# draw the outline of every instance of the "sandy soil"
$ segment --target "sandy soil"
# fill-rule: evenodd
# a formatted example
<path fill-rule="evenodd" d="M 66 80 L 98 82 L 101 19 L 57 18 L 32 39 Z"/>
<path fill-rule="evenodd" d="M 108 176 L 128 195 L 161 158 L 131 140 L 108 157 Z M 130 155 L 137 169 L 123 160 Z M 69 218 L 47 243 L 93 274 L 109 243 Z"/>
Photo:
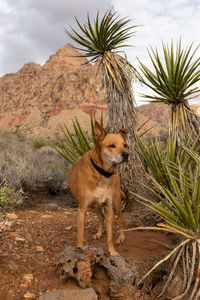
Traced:
<path fill-rule="evenodd" d="M 66 244 L 76 245 L 76 207 L 67 206 L 66 195 L 53 196 L 48 194 L 42 194 L 40 195 L 32 195 L 32 207 L 15 211 L 17 216 L 15 220 L 10 220 L 7 215 L 8 226 L 0 234 L 0 300 L 22 300 L 27 292 L 33 293 L 36 299 L 47 291 L 55 289 L 62 289 L 67 287 L 78 288 L 77 284 L 72 280 L 65 282 L 60 278 L 56 269 L 56 263 L 60 254 L 64 248 Z M 123 256 L 131 257 L 137 260 L 143 266 L 145 262 L 152 260 L 168 251 L 167 247 L 171 242 L 171 238 L 167 235 L 162 233 L 130 231 L 132 232 L 126 232 L 126 239 L 123 245 L 116 246 L 117 251 Z M 91 238 L 96 231 L 97 218 L 91 210 L 87 215 L 86 227 L 85 234 L 86 244 L 93 246 L 102 247 L 106 252 L 106 235 L 100 240 L 96 241 Z M 104 288 L 102 289 L 104 294 L 101 299 L 110 299 L 108 295 L 108 283 L 104 282 Z M 92 285 L 95 290 L 98 289 L 98 283 L 94 281 Z M 114 230 L 118 230 L 117 225 Z M 131 226 L 129 219 L 129 227 Z M 117 234 L 115 231 L 115 239 Z"/>

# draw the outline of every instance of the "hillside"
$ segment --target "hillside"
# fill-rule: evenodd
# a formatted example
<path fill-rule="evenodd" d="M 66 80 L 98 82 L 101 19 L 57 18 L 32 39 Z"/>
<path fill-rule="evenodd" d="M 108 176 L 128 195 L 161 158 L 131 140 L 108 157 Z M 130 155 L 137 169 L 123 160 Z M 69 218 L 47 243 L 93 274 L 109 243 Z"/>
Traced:
<path fill-rule="evenodd" d="M 65 123 L 70 127 L 72 118 L 78 117 L 84 129 L 88 129 L 90 122 L 89 113 L 97 113 L 97 116 L 102 111 L 106 111 L 105 94 L 102 88 L 101 81 L 101 75 L 97 65 L 86 64 L 87 60 L 83 57 L 77 57 L 81 55 L 72 45 L 69 44 L 57 50 L 55 54 L 51 56 L 43 66 L 31 62 L 26 64 L 16 73 L 6 74 L 0 78 L 0 131 L 14 131 L 17 127 L 22 132 L 29 135 L 39 136 L 46 136 L 50 135 L 57 130 L 59 124 Z M 150 132 L 155 135 L 162 130 L 166 130 L 168 122 L 168 106 L 157 104 L 140 105 L 138 109 L 139 122 L 138 127 L 149 119 L 149 121 L 143 129 L 145 130 L 150 127 L 154 127 Z M 200 103 L 195 108 L 200 111 Z"/>

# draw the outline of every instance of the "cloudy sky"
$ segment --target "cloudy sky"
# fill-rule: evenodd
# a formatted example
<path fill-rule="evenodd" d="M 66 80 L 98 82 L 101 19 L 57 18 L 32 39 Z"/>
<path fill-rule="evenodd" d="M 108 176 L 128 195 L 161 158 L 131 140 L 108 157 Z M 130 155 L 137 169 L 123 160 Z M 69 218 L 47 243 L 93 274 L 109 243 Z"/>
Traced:
<path fill-rule="evenodd" d="M 183 44 L 187 45 L 194 41 L 196 46 L 200 41 L 200 0 L 113 0 L 11 0 L 0 0 L 0 76 L 7 73 L 15 72 L 21 68 L 24 63 L 32 61 L 37 63 L 44 64 L 48 57 L 65 44 L 71 42 L 64 32 L 64 28 L 69 29 L 69 25 L 74 25 L 74 15 L 80 20 L 85 21 L 88 11 L 91 17 L 96 15 L 98 9 L 102 14 L 108 9 L 112 7 L 118 12 L 120 16 L 127 16 L 133 19 L 133 25 L 143 25 L 137 28 L 136 36 L 131 39 L 129 43 L 135 47 L 129 48 L 126 52 L 129 60 L 132 64 L 137 65 L 137 57 L 146 64 L 149 65 L 149 61 L 147 53 L 147 47 L 151 46 L 160 48 L 162 40 L 168 43 L 172 38 L 176 40 L 181 36 Z"/>

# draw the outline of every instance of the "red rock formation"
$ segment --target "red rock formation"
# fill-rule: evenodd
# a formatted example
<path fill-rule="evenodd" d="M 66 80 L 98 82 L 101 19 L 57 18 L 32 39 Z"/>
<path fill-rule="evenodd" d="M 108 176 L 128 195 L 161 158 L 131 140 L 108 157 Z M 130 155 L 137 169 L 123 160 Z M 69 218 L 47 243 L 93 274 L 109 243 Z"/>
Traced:
<path fill-rule="evenodd" d="M 88 64 L 86 59 L 71 45 L 67 44 L 48 59 L 44 66 L 31 62 L 26 64 L 16 73 L 6 74 L 0 78 L 0 130 L 6 131 L 11 130 L 15 130 L 16 126 L 20 126 L 20 130 L 26 134 L 39 135 L 52 135 L 56 130 L 59 123 L 66 123 L 69 127 L 73 124 L 70 120 L 75 117 L 78 117 L 84 129 L 90 128 L 90 121 L 89 114 L 95 114 L 100 115 L 101 111 L 106 112 L 107 108 L 105 97 L 101 82 L 101 71 L 97 73 L 98 67 L 97 65 Z M 151 104 L 143 105 L 137 108 L 139 117 L 139 127 L 147 120 L 150 119 L 143 129 L 143 131 L 153 126 L 151 133 L 155 135 L 162 130 L 167 128 L 168 122 L 169 109 L 166 105 L 157 104 Z M 200 112 L 200 104 L 196 106 Z"/>

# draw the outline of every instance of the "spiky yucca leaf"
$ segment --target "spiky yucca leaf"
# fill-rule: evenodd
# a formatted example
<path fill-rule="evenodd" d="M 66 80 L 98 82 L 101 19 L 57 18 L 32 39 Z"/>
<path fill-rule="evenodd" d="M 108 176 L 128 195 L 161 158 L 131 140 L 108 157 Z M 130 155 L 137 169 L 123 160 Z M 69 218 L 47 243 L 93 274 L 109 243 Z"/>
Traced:
<path fill-rule="evenodd" d="M 89 58 L 88 62 L 92 62 L 99 61 L 103 68 L 103 72 L 105 77 L 105 85 L 113 85 L 120 90 L 125 90 L 127 86 L 126 84 L 127 78 L 127 71 L 132 73 L 130 77 L 139 77 L 139 76 L 136 70 L 127 60 L 127 59 L 117 54 L 117 49 L 129 46 L 124 44 L 129 38 L 135 35 L 134 29 L 138 26 L 136 25 L 130 25 L 131 20 L 127 18 L 122 18 L 120 19 L 116 12 L 109 10 L 104 15 L 100 21 L 98 12 L 93 24 L 92 25 L 89 15 L 87 16 L 87 20 L 82 26 L 76 17 L 75 18 L 77 24 L 81 34 L 77 31 L 71 27 L 71 31 L 65 29 L 65 33 L 75 42 L 80 45 L 77 49 L 82 51 L 85 53 L 82 56 Z"/>
<path fill-rule="evenodd" d="M 123 43 L 135 34 L 135 31 L 132 30 L 138 26 L 129 26 L 131 20 L 127 18 L 120 19 L 116 12 L 112 13 L 109 9 L 104 15 L 99 22 L 99 14 L 98 12 L 95 21 L 94 19 L 94 24 L 91 24 L 89 13 L 86 21 L 82 26 L 76 17 L 75 18 L 77 24 L 80 30 L 83 35 L 81 35 L 71 27 L 71 32 L 65 28 L 65 33 L 73 40 L 81 46 L 76 48 L 84 52 L 85 52 L 84 56 L 89 57 L 91 61 L 95 61 L 102 58 L 106 53 L 117 49 L 126 46 L 128 46 Z"/>
<path fill-rule="evenodd" d="M 143 73 L 144 77 L 142 80 L 143 84 L 144 84 L 154 91 L 154 95 L 146 94 L 142 94 L 142 96 L 148 99 L 152 102 L 159 102 L 167 104 L 171 106 L 170 123 L 170 130 L 177 133 L 180 137 L 194 138 L 199 135 L 199 131 L 200 119 L 190 107 L 188 101 L 199 95 L 200 90 L 198 83 L 200 79 L 200 57 L 195 58 L 195 55 L 199 47 L 198 45 L 193 51 L 193 44 L 192 44 L 184 49 L 181 44 L 181 38 L 177 43 L 175 48 L 172 40 L 171 45 L 162 44 L 163 55 L 164 57 L 164 63 L 162 60 L 157 49 L 149 48 L 152 49 L 148 53 L 153 66 L 153 72 L 140 61 L 140 68 Z"/>
<path fill-rule="evenodd" d="M 93 118 L 91 114 L 90 120 L 91 118 L 91 136 L 87 136 L 89 135 L 83 131 L 79 122 L 77 118 L 71 122 L 73 122 L 73 132 L 70 131 L 65 124 L 62 127 L 60 124 L 60 129 L 63 134 L 64 138 L 64 140 L 60 136 L 59 134 L 56 134 L 56 137 L 57 141 L 55 149 L 63 158 L 67 160 L 68 163 L 73 164 L 74 164 L 77 159 L 92 148 L 92 147 L 96 145 L 96 142 L 94 130 L 95 116 Z M 69 169 L 64 166 L 59 165 L 60 168 L 66 173 L 68 173 Z M 100 123 L 102 127 L 103 125 L 103 114 L 102 112 Z"/>
<path fill-rule="evenodd" d="M 136 194 L 135 194 L 142 203 L 156 212 L 166 221 L 166 224 L 158 224 L 159 227 L 142 227 L 131 229 L 134 230 L 164 230 L 178 234 L 185 238 L 184 240 L 162 259 L 143 276 L 139 283 L 152 273 L 159 265 L 173 257 L 170 270 L 168 277 L 158 298 L 162 296 L 172 280 L 178 265 L 183 271 L 183 280 L 182 289 L 176 299 L 197 299 L 200 294 L 199 278 L 200 266 L 199 258 L 200 242 L 200 220 L 199 216 L 200 204 L 200 158 L 198 154 L 184 146 L 181 150 L 193 160 L 193 167 L 188 171 L 187 165 L 177 163 L 173 163 L 174 167 L 177 170 L 178 178 L 174 176 L 173 172 L 169 169 L 171 168 L 170 164 L 165 167 L 171 181 L 171 190 L 163 186 L 153 177 L 151 178 L 157 190 L 147 187 L 160 202 L 156 203 Z"/>
<path fill-rule="evenodd" d="M 187 141 L 178 146 L 176 136 L 169 135 L 167 142 L 166 150 L 159 138 L 150 138 L 149 143 L 145 138 L 138 136 L 137 139 L 138 140 L 137 147 L 140 154 L 142 167 L 148 179 L 153 183 L 152 178 L 156 179 L 162 186 L 167 188 L 171 191 L 171 183 L 172 183 L 167 170 L 167 166 L 178 180 L 179 175 L 179 171 L 177 169 L 177 165 L 180 164 L 182 168 L 187 170 L 195 164 L 194 160 L 198 158 L 197 153 L 200 153 L 199 137 L 197 137 L 191 145 L 189 141 Z M 188 188 L 191 189 L 191 187 Z"/>

